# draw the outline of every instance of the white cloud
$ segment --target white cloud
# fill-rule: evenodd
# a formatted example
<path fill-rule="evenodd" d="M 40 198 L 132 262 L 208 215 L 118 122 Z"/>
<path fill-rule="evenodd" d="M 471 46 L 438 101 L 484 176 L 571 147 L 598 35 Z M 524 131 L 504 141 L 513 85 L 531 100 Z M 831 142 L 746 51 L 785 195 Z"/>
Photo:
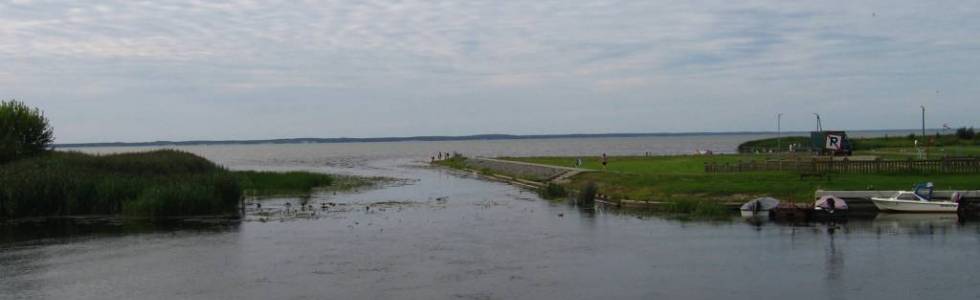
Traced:
<path fill-rule="evenodd" d="M 0 77 L 0 98 L 41 98 L 48 110 L 62 110 L 58 103 L 99 99 L 140 105 L 148 93 L 178 93 L 183 101 L 227 110 L 230 118 L 248 119 L 263 100 L 257 95 L 288 94 L 295 101 L 330 107 L 316 101 L 348 101 L 353 108 L 424 100 L 442 103 L 472 103 L 482 101 L 532 101 L 543 106 L 600 108 L 603 115 L 642 115 L 645 103 L 637 99 L 673 99 L 694 105 L 731 101 L 768 104 L 762 108 L 779 111 L 832 109 L 818 101 L 835 92 L 872 103 L 909 100 L 920 90 L 952 90 L 943 102 L 978 109 L 970 95 L 979 88 L 965 83 L 980 76 L 980 64 L 975 57 L 980 45 L 980 5 L 964 2 L 879 1 L 856 3 L 846 1 L 737 3 L 726 1 L 289 1 L 114 1 L 95 4 L 57 1 L 0 1 L 0 61 L 6 63 Z M 374 112 L 416 127 L 405 129 L 416 134 L 438 134 L 440 129 L 426 121 L 437 116 L 422 108 L 397 114 L 379 110 Z M 555 122 L 504 122 L 538 127 L 467 128 L 464 120 L 453 129 L 471 132 L 566 132 L 576 128 L 552 126 Z M 687 116 L 678 115 L 654 122 L 626 119 L 606 125 L 620 131 L 663 131 Z M 63 140 L 144 139 L 155 136 L 150 130 L 139 136 L 109 130 L 85 134 L 75 131 Z M 848 125 L 865 128 L 905 126 L 890 120 L 852 119 Z M 354 127 L 350 135 L 385 135 L 386 125 Z M 700 130 L 759 130 L 762 123 L 748 123 L 736 128 L 707 123 Z M 232 126 L 218 128 L 214 137 L 243 135 Z M 963 109 L 937 109 L 952 118 L 969 118 Z M 335 119 L 340 122 L 365 119 L 354 111 Z M 635 106 L 602 106 L 601 102 L 620 99 Z M 745 106 L 736 106 L 724 113 L 754 113 Z M 482 110 L 490 114 L 512 115 L 506 108 Z M 81 96 L 52 89 L 95 91 Z M 291 136 L 300 129 L 284 127 L 281 136 Z M 206 117 L 187 124 L 207 124 Z M 309 109 L 294 114 L 310 114 Z"/>

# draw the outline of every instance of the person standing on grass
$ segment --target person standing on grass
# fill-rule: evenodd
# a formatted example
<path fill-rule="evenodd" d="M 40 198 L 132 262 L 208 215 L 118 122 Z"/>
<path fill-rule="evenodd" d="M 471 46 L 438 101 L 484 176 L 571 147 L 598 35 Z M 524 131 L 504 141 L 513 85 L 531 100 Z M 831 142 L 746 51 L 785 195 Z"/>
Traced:
<path fill-rule="evenodd" d="M 608 159 L 606 153 L 603 153 L 601 157 L 601 163 L 603 167 L 603 170 L 606 170 L 608 162 Z"/>

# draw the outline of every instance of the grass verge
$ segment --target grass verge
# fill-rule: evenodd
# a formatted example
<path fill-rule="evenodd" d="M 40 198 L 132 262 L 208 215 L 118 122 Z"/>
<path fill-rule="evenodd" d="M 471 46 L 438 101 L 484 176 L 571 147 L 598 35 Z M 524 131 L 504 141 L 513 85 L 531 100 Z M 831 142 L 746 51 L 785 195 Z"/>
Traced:
<path fill-rule="evenodd" d="M 868 174 L 832 174 L 829 181 L 822 178 L 801 180 L 798 174 L 789 172 L 704 173 L 705 162 L 729 162 L 741 160 L 766 159 L 763 155 L 712 155 L 708 156 L 668 156 L 610 157 L 607 169 L 603 171 L 597 158 L 586 158 L 583 167 L 597 171 L 578 174 L 566 186 L 582 186 L 592 181 L 597 185 L 600 193 L 607 195 L 614 200 L 619 199 L 660 201 L 679 199 L 719 201 L 745 201 L 755 197 L 770 196 L 790 201 L 807 202 L 812 201 L 814 191 L 818 189 L 831 190 L 882 190 L 910 189 L 915 183 L 929 181 L 934 182 L 937 189 L 961 190 L 980 189 L 980 174 L 951 175 L 909 174 L 886 175 Z M 527 157 L 509 159 L 521 161 L 560 166 L 569 166 L 575 162 L 575 157 Z"/>

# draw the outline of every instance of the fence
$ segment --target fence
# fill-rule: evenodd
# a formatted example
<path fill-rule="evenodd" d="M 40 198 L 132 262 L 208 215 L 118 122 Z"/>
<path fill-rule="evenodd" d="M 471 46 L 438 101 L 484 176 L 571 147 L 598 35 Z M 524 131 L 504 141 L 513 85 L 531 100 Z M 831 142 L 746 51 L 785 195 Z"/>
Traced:
<path fill-rule="evenodd" d="M 705 163 L 705 172 L 713 173 L 728 172 L 784 171 L 789 171 L 811 173 L 853 173 L 864 174 L 887 173 L 918 173 L 941 174 L 961 174 L 980 173 L 980 159 L 973 157 L 968 158 L 948 158 L 932 160 L 859 160 L 827 160 L 823 159 L 803 160 L 778 160 L 752 161 L 729 163 Z"/>

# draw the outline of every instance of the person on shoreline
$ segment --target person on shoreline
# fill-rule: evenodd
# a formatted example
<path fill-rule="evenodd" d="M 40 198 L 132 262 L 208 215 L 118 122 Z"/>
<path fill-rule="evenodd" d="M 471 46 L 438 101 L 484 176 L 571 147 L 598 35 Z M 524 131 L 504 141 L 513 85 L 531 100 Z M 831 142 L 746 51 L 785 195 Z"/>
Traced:
<path fill-rule="evenodd" d="M 601 163 L 603 168 L 603 170 L 606 170 L 607 169 L 608 159 L 606 153 L 602 153 L 601 159 Z"/>

